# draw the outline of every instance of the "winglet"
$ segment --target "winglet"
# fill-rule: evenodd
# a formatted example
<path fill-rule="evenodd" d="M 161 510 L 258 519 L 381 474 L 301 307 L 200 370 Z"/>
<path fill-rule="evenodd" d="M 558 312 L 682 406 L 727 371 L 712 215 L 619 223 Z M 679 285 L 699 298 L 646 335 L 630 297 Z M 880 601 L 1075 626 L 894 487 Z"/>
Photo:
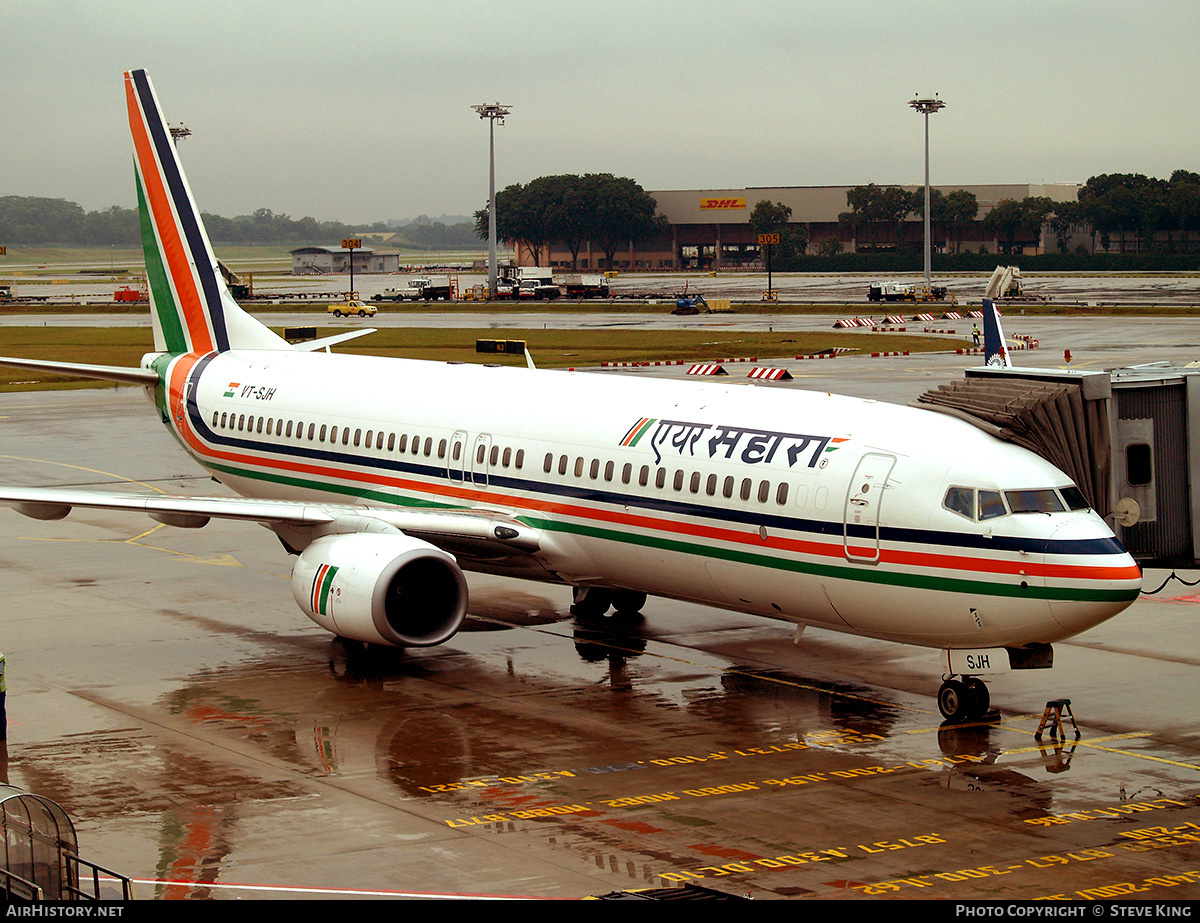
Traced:
<path fill-rule="evenodd" d="M 1008 349 L 1005 342 L 999 318 L 999 313 L 993 301 L 988 298 L 984 298 L 982 304 L 983 308 L 985 365 L 1011 368 L 1012 364 Z"/>
<path fill-rule="evenodd" d="M 238 307 L 217 268 L 216 259 L 149 78 L 143 69 L 125 73 L 126 100 L 135 156 L 135 176 L 156 349 L 163 352 L 189 352 L 204 353 L 235 348 L 260 349 L 291 349 L 289 344 Z"/>

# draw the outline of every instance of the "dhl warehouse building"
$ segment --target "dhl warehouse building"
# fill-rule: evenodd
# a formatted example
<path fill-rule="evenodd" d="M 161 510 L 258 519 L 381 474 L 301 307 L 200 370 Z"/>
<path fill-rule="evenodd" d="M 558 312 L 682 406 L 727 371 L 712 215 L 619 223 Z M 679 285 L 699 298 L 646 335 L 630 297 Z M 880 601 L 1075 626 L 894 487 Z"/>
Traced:
<path fill-rule="evenodd" d="M 810 253 L 831 236 L 836 238 L 845 252 L 857 252 L 867 243 L 856 241 L 852 231 L 840 225 L 839 215 L 849 210 L 847 195 L 853 186 L 819 187 L 752 187 L 731 189 L 651 191 L 660 213 L 668 220 L 670 232 L 658 239 L 634 244 L 615 254 L 614 268 L 653 270 L 688 269 L 726 269 L 761 265 L 757 234 L 748 221 L 756 204 L 765 200 L 791 207 L 791 225 L 806 229 Z M 961 188 L 974 194 L 980 207 L 975 221 L 961 234 L 962 250 L 998 252 L 998 242 L 984 233 L 981 220 L 1001 201 L 1044 196 L 1054 201 L 1076 201 L 1079 184 L 1006 184 L 1002 185 L 944 185 L 932 187 L 948 194 Z M 582 270 L 605 268 L 603 251 L 588 242 L 580 252 L 577 267 Z M 903 227 L 904 242 L 920 247 L 923 240 L 923 218 L 912 215 Z M 556 267 L 571 267 L 571 253 L 560 245 L 551 245 L 550 264 Z M 871 243 L 875 247 L 894 247 L 897 243 L 893 230 L 875 229 Z M 1017 238 L 1026 253 L 1042 252 L 1048 247 L 1043 229 L 1043 239 Z M 517 265 L 534 266 L 535 260 L 526 247 L 520 245 L 515 252 Z M 936 251 L 945 247 L 935 227 L 932 244 Z M 911 193 L 925 188 L 916 185 L 899 187 Z"/>

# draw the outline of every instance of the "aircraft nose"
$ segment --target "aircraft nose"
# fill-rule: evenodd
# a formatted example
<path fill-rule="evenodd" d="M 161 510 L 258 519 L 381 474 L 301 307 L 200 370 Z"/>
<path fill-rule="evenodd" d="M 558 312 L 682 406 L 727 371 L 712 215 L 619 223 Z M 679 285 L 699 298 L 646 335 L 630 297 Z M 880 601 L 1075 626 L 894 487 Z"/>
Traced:
<path fill-rule="evenodd" d="M 1066 522 L 1053 532 L 1050 547 L 1056 551 L 1047 554 L 1048 584 L 1054 588 L 1050 606 L 1053 617 L 1067 635 L 1079 633 L 1122 612 L 1138 598 L 1142 584 L 1140 567 L 1105 525 L 1093 517 Z"/>

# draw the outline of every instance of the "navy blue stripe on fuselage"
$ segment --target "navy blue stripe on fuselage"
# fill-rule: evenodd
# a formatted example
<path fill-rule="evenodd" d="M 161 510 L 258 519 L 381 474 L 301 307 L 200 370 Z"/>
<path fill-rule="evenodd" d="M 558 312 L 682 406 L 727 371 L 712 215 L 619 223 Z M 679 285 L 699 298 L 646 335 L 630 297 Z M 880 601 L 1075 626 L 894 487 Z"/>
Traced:
<path fill-rule="evenodd" d="M 840 539 L 847 530 L 842 522 L 796 518 L 747 509 L 732 509 L 632 493 L 497 474 L 492 468 L 487 475 L 487 486 L 554 498 L 627 507 L 647 511 L 747 526 L 768 528 Z M 481 481 L 475 481 L 470 471 L 464 471 L 461 479 L 451 478 L 447 463 L 435 465 L 421 464 L 412 456 L 381 457 L 326 449 L 298 443 L 276 442 L 235 437 L 211 429 L 201 414 L 195 397 L 203 370 L 216 354 L 210 354 L 199 361 L 190 373 L 191 387 L 188 402 L 188 415 L 199 436 L 214 446 L 281 455 L 305 461 L 319 461 L 345 469 L 360 468 L 386 473 L 422 477 L 454 485 L 483 487 Z M 880 526 L 879 541 L 950 548 L 1063 555 L 1103 555 L 1124 553 L 1124 549 L 1114 537 L 1083 540 L 1055 540 Z M 875 540 L 875 528 L 850 525 L 848 530 L 851 537 Z M 270 416 L 299 416 L 303 413 L 291 411 Z M 271 459 L 265 458 L 262 463 L 269 467 Z M 267 415 L 258 411 L 256 418 Z"/>

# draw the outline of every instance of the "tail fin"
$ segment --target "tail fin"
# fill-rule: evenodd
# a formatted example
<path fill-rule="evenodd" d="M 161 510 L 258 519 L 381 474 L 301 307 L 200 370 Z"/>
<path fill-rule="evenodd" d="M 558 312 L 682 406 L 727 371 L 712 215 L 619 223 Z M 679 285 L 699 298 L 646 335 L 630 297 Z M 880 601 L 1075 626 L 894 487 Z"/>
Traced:
<path fill-rule="evenodd" d="M 239 308 L 218 270 L 216 260 L 152 86 L 144 70 L 137 70 L 124 74 L 129 121 L 135 150 L 135 174 L 156 351 L 177 353 L 223 351 L 233 348 L 254 349 L 290 349 L 291 345 Z"/>
<path fill-rule="evenodd" d="M 1013 367 L 1000 325 L 999 314 L 993 301 L 989 298 L 983 298 L 984 340 L 985 366 Z"/>

